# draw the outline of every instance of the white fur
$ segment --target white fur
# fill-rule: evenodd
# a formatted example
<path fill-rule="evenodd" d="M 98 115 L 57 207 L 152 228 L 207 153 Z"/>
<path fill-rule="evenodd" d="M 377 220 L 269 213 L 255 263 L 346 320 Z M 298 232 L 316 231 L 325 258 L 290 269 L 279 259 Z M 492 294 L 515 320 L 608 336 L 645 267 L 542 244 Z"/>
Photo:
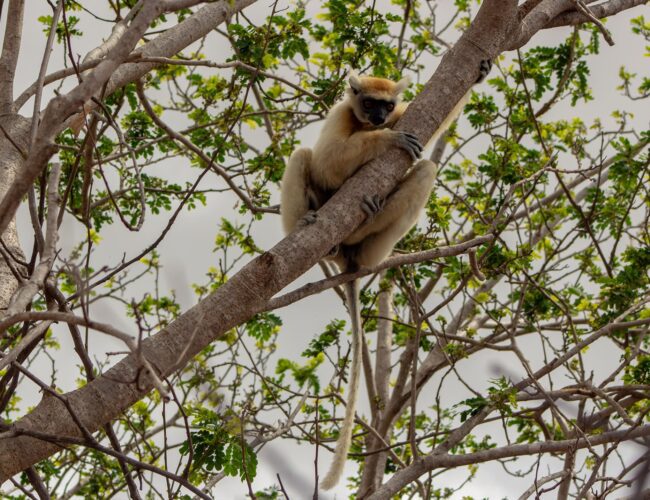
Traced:
<path fill-rule="evenodd" d="M 406 76 L 397 82 L 396 87 L 396 89 L 400 94 L 410 86 L 411 80 L 409 76 Z"/>
<path fill-rule="evenodd" d="M 308 184 L 309 166 L 311 162 L 312 152 L 310 148 L 302 148 L 295 151 L 292 155 L 285 170 L 282 180 L 281 198 L 282 216 L 282 220 L 284 229 L 287 234 L 293 230 L 301 218 L 306 214 L 309 209 L 308 190 Z"/>
<path fill-rule="evenodd" d="M 361 90 L 361 82 L 360 78 L 358 74 L 354 69 L 350 69 L 348 73 L 348 81 L 351 88 L 357 91 Z"/>
<path fill-rule="evenodd" d="M 359 280 L 353 280 L 345 285 L 346 298 L 349 305 L 349 309 L 352 325 L 352 360 L 349 379 L 346 409 L 330 468 L 320 484 L 321 488 L 327 490 L 332 489 L 339 481 L 343 473 L 352 438 L 356 405 L 360 382 L 362 360 L 361 351 L 363 339 L 358 298 L 359 294 Z"/>

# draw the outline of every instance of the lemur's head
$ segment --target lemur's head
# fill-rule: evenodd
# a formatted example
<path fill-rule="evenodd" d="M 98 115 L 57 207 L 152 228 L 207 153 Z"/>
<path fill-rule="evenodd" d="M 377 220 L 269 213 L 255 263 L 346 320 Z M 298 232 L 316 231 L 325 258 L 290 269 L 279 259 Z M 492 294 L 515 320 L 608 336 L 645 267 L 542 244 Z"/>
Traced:
<path fill-rule="evenodd" d="M 348 93 L 354 114 L 360 122 L 378 127 L 391 121 L 391 116 L 401 100 L 401 94 L 410 85 L 410 80 L 407 76 L 396 82 L 383 78 L 360 76 L 353 69 L 349 74 L 349 85 Z"/>

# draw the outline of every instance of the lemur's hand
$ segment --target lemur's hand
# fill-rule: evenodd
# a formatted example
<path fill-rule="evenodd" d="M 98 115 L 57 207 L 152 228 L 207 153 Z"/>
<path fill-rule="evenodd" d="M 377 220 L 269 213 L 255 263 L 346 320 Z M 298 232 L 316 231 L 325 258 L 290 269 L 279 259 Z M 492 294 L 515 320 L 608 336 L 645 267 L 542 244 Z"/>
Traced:
<path fill-rule="evenodd" d="M 364 195 L 361 205 L 362 210 L 366 213 L 368 219 L 371 219 L 383 209 L 384 201 L 386 201 L 382 199 L 377 195 L 370 196 L 368 195 Z"/>
<path fill-rule="evenodd" d="M 405 150 L 411 156 L 414 161 L 420 157 L 423 149 L 424 149 L 418 138 L 413 134 L 407 132 L 397 131 L 391 131 L 393 140 L 395 145 Z"/>
<path fill-rule="evenodd" d="M 312 224 L 316 222 L 317 218 L 317 213 L 313 210 L 309 210 L 298 222 L 298 226 L 302 227 L 303 226 L 307 226 Z"/>

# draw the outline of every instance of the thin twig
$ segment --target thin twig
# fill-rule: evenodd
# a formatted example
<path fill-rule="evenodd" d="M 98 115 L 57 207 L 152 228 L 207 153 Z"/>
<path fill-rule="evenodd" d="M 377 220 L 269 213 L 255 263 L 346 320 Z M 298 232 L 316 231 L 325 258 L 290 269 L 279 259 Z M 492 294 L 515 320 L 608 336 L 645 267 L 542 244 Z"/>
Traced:
<path fill-rule="evenodd" d="M 610 46 L 614 46 L 615 44 L 610 32 L 606 28 L 603 23 L 599 20 L 585 4 L 582 0 L 572 0 L 576 6 L 577 10 L 581 12 L 591 22 L 599 29 L 606 41 Z"/>

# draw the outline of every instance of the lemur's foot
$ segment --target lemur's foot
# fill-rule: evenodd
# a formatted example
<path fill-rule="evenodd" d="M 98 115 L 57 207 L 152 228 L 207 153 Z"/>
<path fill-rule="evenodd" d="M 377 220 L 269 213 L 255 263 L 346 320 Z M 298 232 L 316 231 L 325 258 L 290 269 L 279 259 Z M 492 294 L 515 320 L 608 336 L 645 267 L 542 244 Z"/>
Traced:
<path fill-rule="evenodd" d="M 489 59 L 485 59 L 480 62 L 479 67 L 479 72 L 480 72 L 479 76 L 476 81 L 476 83 L 480 83 L 481 82 L 486 78 L 490 71 L 492 66 L 492 61 Z"/>
<path fill-rule="evenodd" d="M 309 210 L 298 222 L 298 226 L 305 226 L 310 225 L 316 222 L 317 220 L 317 212 L 313 210 Z"/>
<path fill-rule="evenodd" d="M 362 210 L 364 211 L 369 219 L 373 218 L 377 214 L 382 211 L 384 204 L 385 200 L 381 199 L 378 195 L 368 196 L 370 195 L 364 195 L 361 205 Z"/>

